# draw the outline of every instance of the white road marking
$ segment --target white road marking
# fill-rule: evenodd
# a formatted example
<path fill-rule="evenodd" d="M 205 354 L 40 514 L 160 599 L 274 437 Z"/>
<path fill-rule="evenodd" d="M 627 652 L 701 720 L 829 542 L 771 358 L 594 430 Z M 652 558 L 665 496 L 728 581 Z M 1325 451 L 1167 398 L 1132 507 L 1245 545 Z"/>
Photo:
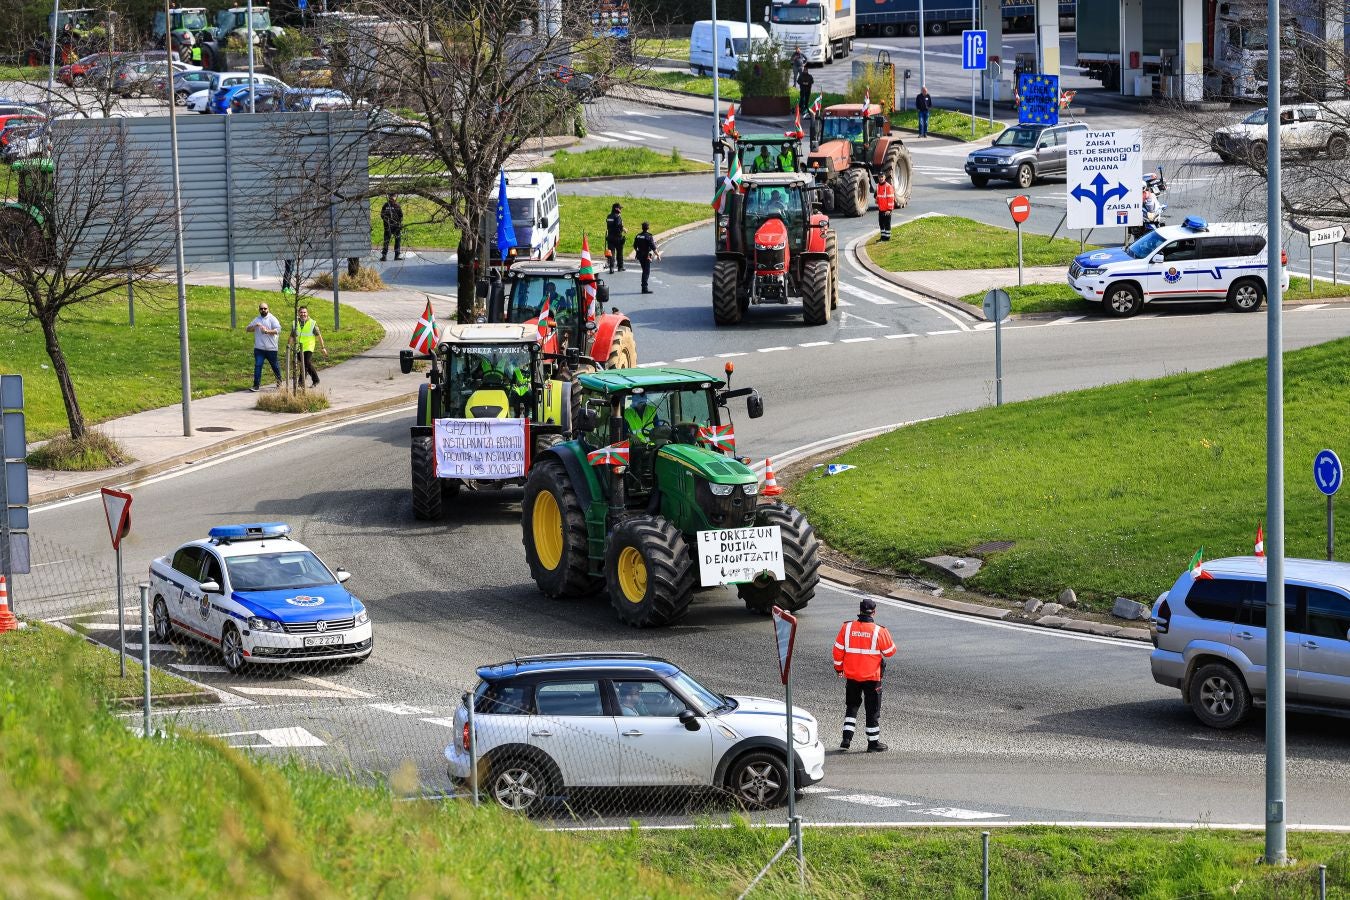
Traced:
<path fill-rule="evenodd" d="M 879 280 L 866 269 L 857 258 L 857 247 L 871 237 L 871 233 L 866 233 L 850 241 L 846 249 L 845 257 L 849 264 L 871 285 L 899 295 L 910 302 L 923 306 L 949 320 L 961 330 L 970 330 L 970 326 L 955 313 L 936 301 L 932 301 L 905 293 L 894 286 Z"/>
<path fill-rule="evenodd" d="M 635 135 L 640 133 L 628 132 L 609 131 L 601 133 L 623 141 L 631 141 L 636 140 L 641 141 L 641 137 L 635 137 Z"/>
<path fill-rule="evenodd" d="M 613 138 L 605 136 L 601 134 L 592 132 L 589 136 L 593 139 L 605 143 L 615 143 L 620 141 Z"/>
<path fill-rule="evenodd" d="M 80 621 L 73 623 L 72 627 L 78 630 L 95 631 L 116 631 L 119 627 L 117 623 L 110 623 L 88 622 Z M 127 623 L 126 628 L 128 631 L 132 630 L 131 624 Z M 140 625 L 138 620 L 135 626 L 135 630 L 139 630 Z"/>
<path fill-rule="evenodd" d="M 175 645 L 169 644 L 151 643 L 149 648 L 153 651 L 175 651 L 178 649 Z M 126 651 L 138 651 L 142 650 L 142 644 L 129 642 L 125 644 Z"/>
<path fill-rule="evenodd" d="M 962 333 L 958 330 L 940 330 L 938 331 L 931 331 L 927 332 L 928 336 L 955 334 Z"/>
<path fill-rule="evenodd" d="M 624 115 L 656 119 L 662 118 L 661 116 L 652 114 L 629 110 L 623 110 Z"/>
<path fill-rule="evenodd" d="M 435 725 L 453 729 L 455 725 L 453 718 L 439 717 L 426 717 L 420 719 L 420 721 Z"/>
<path fill-rule="evenodd" d="M 894 305 L 895 301 L 872 293 L 845 282 L 841 282 L 840 286 L 840 290 L 850 295 L 867 301 L 877 305 Z"/>
<path fill-rule="evenodd" d="M 675 360 L 676 363 L 690 363 L 699 361 L 705 358 L 703 357 L 704 356 L 696 356 L 692 357 L 680 358 Z"/>
<path fill-rule="evenodd" d="M 1073 316 L 1066 316 L 1055 320 L 1050 324 L 1061 325 L 1070 324 L 1086 318 L 1084 315 L 1077 315 Z"/>
<path fill-rule="evenodd" d="M 895 799 L 882 796 L 866 794 L 831 795 L 827 799 L 875 807 L 897 807 L 916 806 L 921 805 L 916 802 Z"/>
<path fill-rule="evenodd" d="M 212 673 L 219 674 L 223 673 L 227 674 L 229 670 L 225 667 L 220 665 L 190 664 L 186 664 L 170 663 L 169 667 L 183 672 L 200 673 Z"/>
<path fill-rule="evenodd" d="M 785 346 L 775 346 L 777 347 L 760 348 L 756 351 L 762 353 L 766 353 L 790 350 L 792 348 Z"/>
<path fill-rule="evenodd" d="M 1293 311 L 1310 311 L 1324 308 L 1330 304 L 1319 303 L 1298 307 Z"/>
<path fill-rule="evenodd" d="M 844 338 L 840 340 L 840 343 L 852 343 L 873 341 L 874 337 L 858 337 L 856 338 Z"/>
<path fill-rule="evenodd" d="M 373 703 L 367 705 L 371 708 L 395 715 L 415 715 L 424 716 L 429 715 L 431 711 L 414 706 L 398 703 Z"/>
<path fill-rule="evenodd" d="M 984 812 L 955 808 L 939 808 L 915 810 L 916 814 L 963 820 L 989 819 L 998 818 L 1007 818 L 1006 814 Z"/>
<path fill-rule="evenodd" d="M 667 363 L 663 361 L 654 362 L 641 363 L 636 366 L 642 368 L 653 367 L 659 367 L 667 365 Z"/>
<path fill-rule="evenodd" d="M 265 743 L 241 744 L 230 743 L 235 748 L 317 747 L 327 746 L 326 743 L 302 727 L 286 727 L 284 728 L 237 732 L 214 735 L 218 738 L 246 737 L 255 736 Z"/>
<path fill-rule="evenodd" d="M 313 676 L 297 676 L 300 680 L 329 689 L 343 692 L 354 697 L 369 698 L 375 695 L 360 691 L 345 685 Z"/>
<path fill-rule="evenodd" d="M 801 788 L 801 792 L 807 794 L 820 794 L 837 793 L 837 789 L 827 787 L 819 785 L 811 785 Z"/>
<path fill-rule="evenodd" d="M 885 335 L 885 339 L 895 339 L 910 338 L 918 336 L 914 333 L 904 333 L 900 334 L 891 334 Z"/>
<path fill-rule="evenodd" d="M 882 328 L 889 327 L 852 313 L 840 313 L 840 327 L 847 327 L 848 322 L 854 320 L 864 322 L 873 327 Z"/>
<path fill-rule="evenodd" d="M 717 354 L 717 358 L 728 358 L 744 356 L 749 354 L 746 352 L 734 352 L 732 353 Z"/>
<path fill-rule="evenodd" d="M 664 136 L 649 133 L 633 129 L 629 129 L 628 134 L 636 135 L 650 139 L 657 140 L 667 140 Z"/>
<path fill-rule="evenodd" d="M 251 696 L 282 697 L 307 698 L 331 698 L 352 699 L 352 695 L 343 691 L 312 689 L 263 687 L 232 686 L 231 690 Z"/>
<path fill-rule="evenodd" d="M 832 341 L 814 341 L 810 342 L 800 343 L 798 346 L 802 348 L 806 348 L 823 346 L 827 346 L 831 345 Z"/>
<path fill-rule="evenodd" d="M 840 297 L 836 302 L 837 307 L 850 307 L 854 305 L 850 302 Z"/>

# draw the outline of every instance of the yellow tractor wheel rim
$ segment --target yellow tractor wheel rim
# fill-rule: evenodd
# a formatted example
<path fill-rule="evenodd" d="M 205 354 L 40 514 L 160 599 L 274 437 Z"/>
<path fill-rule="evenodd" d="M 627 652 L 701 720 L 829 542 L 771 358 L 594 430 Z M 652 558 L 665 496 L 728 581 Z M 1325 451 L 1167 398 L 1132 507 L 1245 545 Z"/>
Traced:
<path fill-rule="evenodd" d="M 532 531 L 535 549 L 540 563 L 547 570 L 555 570 L 561 562 L 564 544 L 563 521 L 559 504 L 551 492 L 543 491 L 536 496 L 532 514 Z"/>
<path fill-rule="evenodd" d="M 641 553 L 635 547 L 626 547 L 621 550 L 617 562 L 617 572 L 620 588 L 625 598 L 630 602 L 636 604 L 644 600 L 647 587 L 647 566 Z"/>

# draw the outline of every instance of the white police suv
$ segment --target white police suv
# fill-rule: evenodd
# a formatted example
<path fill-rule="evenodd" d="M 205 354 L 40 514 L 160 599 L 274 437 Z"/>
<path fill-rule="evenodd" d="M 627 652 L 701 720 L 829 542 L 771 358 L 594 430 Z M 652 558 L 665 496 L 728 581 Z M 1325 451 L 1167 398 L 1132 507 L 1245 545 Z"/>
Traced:
<path fill-rule="evenodd" d="M 362 662 L 373 650 L 373 633 L 366 606 L 342 586 L 351 574 L 341 569 L 332 572 L 312 551 L 289 537 L 290 526 L 276 522 L 219 526 L 210 529 L 207 539 L 185 543 L 172 555 L 155 559 L 149 568 L 155 641 L 165 643 L 177 632 L 219 647 L 226 668 L 237 674 L 251 663 L 277 663 L 340 659 Z"/>
<path fill-rule="evenodd" d="M 1224 301 L 1237 312 L 1255 312 L 1265 300 L 1267 260 L 1265 226 L 1252 223 L 1216 223 L 1212 225 L 1197 217 L 1189 217 L 1182 225 L 1165 227 L 1147 233 L 1128 246 L 1091 251 L 1075 256 L 1068 273 L 1068 285 L 1088 301 L 1100 303 L 1107 314 L 1122 317 L 1138 314 L 1145 303 Z M 1287 255 L 1282 252 L 1282 288 L 1288 289 Z"/>

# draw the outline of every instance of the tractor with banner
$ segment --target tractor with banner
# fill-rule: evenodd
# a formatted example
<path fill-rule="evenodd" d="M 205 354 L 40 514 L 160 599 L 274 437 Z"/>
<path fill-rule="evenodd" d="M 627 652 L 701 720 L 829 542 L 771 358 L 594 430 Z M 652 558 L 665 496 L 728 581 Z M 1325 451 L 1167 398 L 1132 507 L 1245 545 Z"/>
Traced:
<path fill-rule="evenodd" d="M 49 260 L 53 254 L 54 242 L 52 211 L 54 192 L 54 165 L 51 159 L 38 159 L 16 160 L 9 168 L 15 184 L 5 186 L 12 189 L 6 193 L 16 199 L 4 201 L 0 209 L 0 267 L 10 268 Z"/>
<path fill-rule="evenodd" d="M 569 428 L 572 373 L 545 360 L 536 325 L 509 324 L 453 324 L 440 333 L 429 306 L 413 337 L 414 347 L 400 352 L 400 367 L 404 374 L 412 373 L 415 360 L 428 362 L 427 382 L 419 386 L 415 421 L 411 428 L 411 480 L 414 517 L 429 521 L 440 517 L 446 502 L 462 490 L 499 489 L 511 484 L 523 484 L 533 461 L 544 449 L 561 440 Z"/>
<path fill-rule="evenodd" d="M 806 325 L 826 325 L 839 301 L 839 263 L 837 237 L 823 209 L 821 195 L 828 191 L 803 173 L 781 174 L 736 175 L 737 187 L 724 189 L 712 290 L 714 321 L 719 325 L 738 325 L 751 304 L 783 304 L 800 299 Z"/>
<path fill-rule="evenodd" d="M 775 607 L 800 610 L 813 598 L 819 579 L 819 541 L 802 512 L 777 500 L 761 497 L 757 475 L 735 455 L 735 435 L 726 404 L 745 395 L 750 418 L 763 416 L 763 399 L 751 388 L 729 389 L 730 363 L 726 380 L 688 369 L 664 367 L 583 373 L 579 378 L 582 402 L 571 439 L 548 446 L 538 453 L 527 479 L 522 507 L 523 540 L 531 576 L 548 598 L 581 597 L 605 589 L 620 620 L 634 627 L 666 626 L 684 617 L 697 586 L 732 585 L 752 612 L 767 614 Z"/>
<path fill-rule="evenodd" d="M 908 150 L 899 138 L 891 136 L 891 126 L 882 104 L 859 104 L 835 104 L 824 108 L 818 126 L 813 126 L 813 139 L 819 129 L 819 144 L 814 141 L 806 160 L 806 169 L 819 184 L 829 186 L 834 192 L 834 209 L 843 216 L 860 217 L 866 212 L 876 183 L 882 175 L 888 175 L 894 188 L 897 208 L 907 206 L 912 188 L 912 161 Z"/>

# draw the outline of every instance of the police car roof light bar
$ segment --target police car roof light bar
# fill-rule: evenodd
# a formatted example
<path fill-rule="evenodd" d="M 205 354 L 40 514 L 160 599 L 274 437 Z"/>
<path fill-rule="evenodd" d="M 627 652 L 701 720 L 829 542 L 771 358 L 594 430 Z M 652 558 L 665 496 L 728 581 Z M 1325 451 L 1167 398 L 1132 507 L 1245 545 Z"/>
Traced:
<path fill-rule="evenodd" d="M 1208 231 L 1208 226 L 1206 220 L 1197 216 L 1189 216 L 1183 222 L 1183 227 L 1195 231 Z"/>
<path fill-rule="evenodd" d="M 218 526 L 212 527 L 208 533 L 208 537 L 215 543 L 229 543 L 235 541 L 262 540 L 274 538 L 287 537 L 291 531 L 289 524 L 278 522 L 268 522 Z"/>

